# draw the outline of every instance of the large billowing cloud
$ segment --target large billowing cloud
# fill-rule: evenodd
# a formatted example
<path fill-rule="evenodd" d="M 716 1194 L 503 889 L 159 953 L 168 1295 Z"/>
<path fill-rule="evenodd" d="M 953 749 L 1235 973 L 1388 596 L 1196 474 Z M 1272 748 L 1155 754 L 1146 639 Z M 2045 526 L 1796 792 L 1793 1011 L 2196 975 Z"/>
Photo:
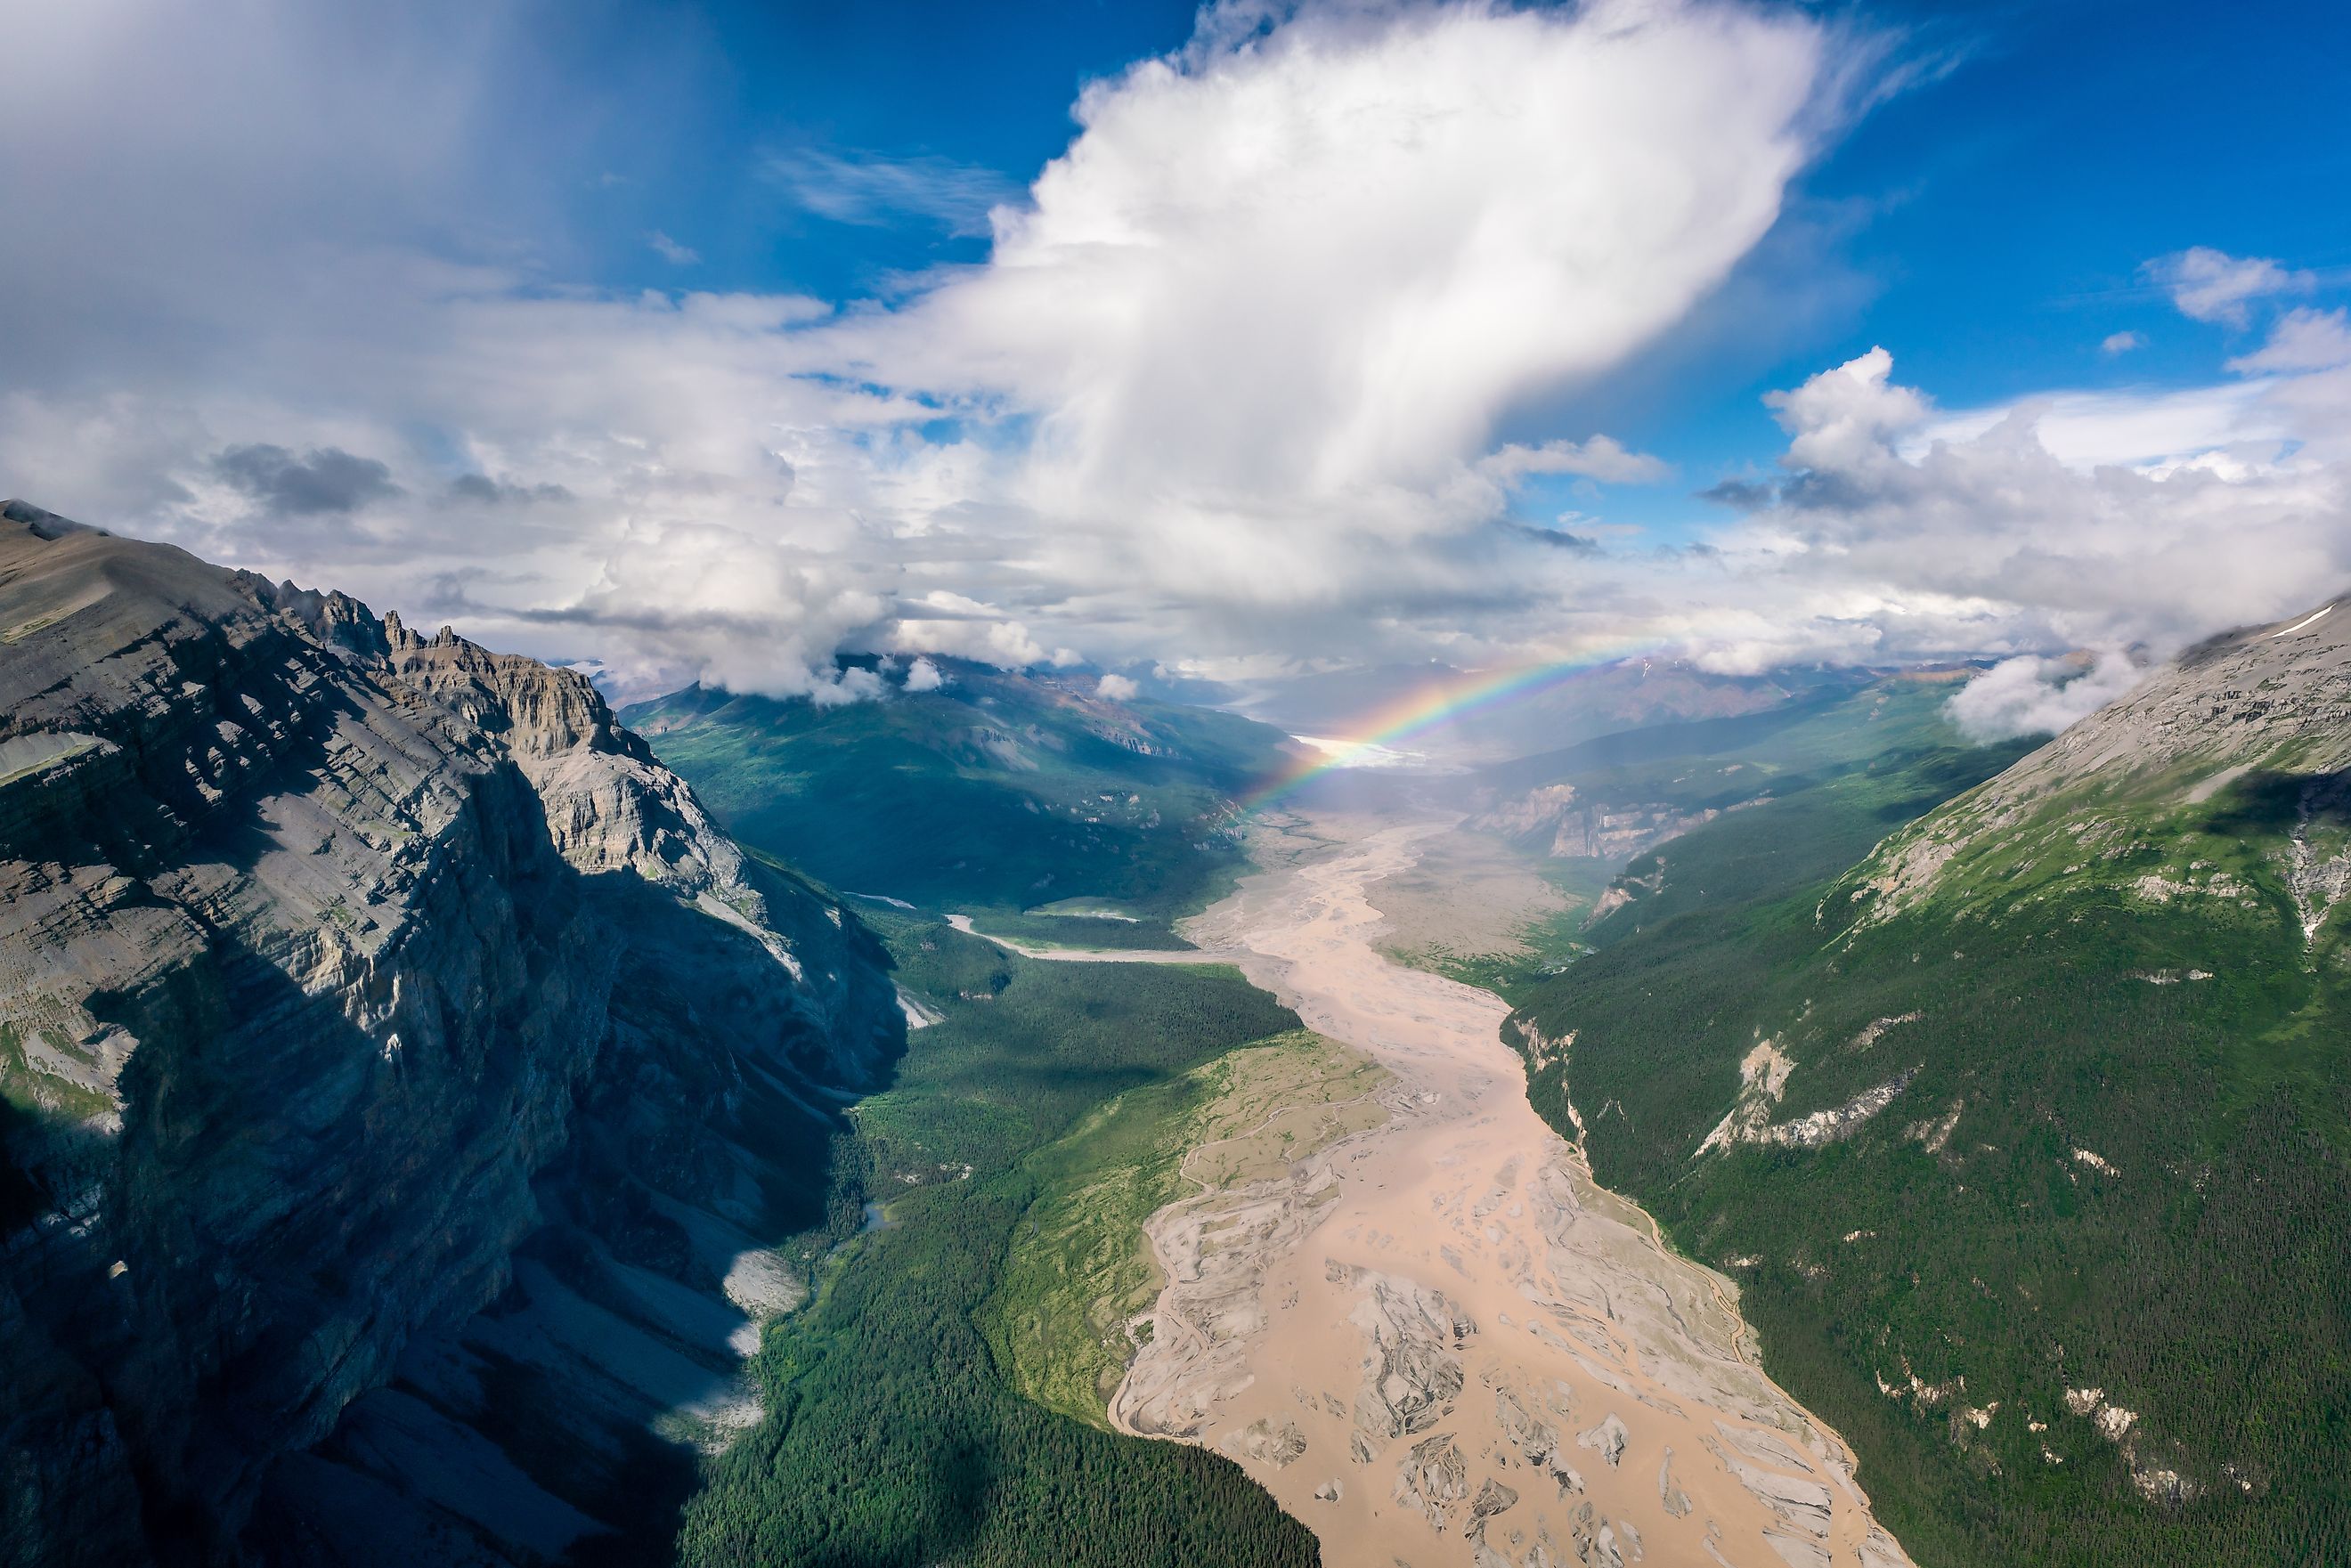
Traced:
<path fill-rule="evenodd" d="M 1089 653 L 1232 652 L 1280 624 L 1292 652 L 1368 652 L 1366 631 L 1411 653 L 1479 625 L 1494 601 L 1564 588 L 1556 550 L 1494 529 L 1511 486 L 1533 472 L 1646 483 L 1665 466 L 1600 434 L 1483 457 L 1499 416 L 1526 394 L 1608 371 L 1684 316 L 1772 226 L 1789 183 L 1845 107 L 1862 47 L 1793 15 L 1724 5 L 1600 4 L 1573 13 L 1457 3 L 1211 11 L 1192 47 L 1092 87 L 1078 102 L 1081 134 L 1019 205 L 998 210 L 991 260 L 897 310 L 817 329 L 809 346 L 869 379 L 1023 435 L 991 496 L 1019 517 L 1057 610 L 1090 619 Z"/>
<path fill-rule="evenodd" d="M 16 487 L 252 565 L 335 581 L 493 636 L 602 655 L 653 680 L 697 674 L 775 690 L 806 689 L 840 641 L 998 657 L 1363 654 L 1484 643 L 1488 610 L 1566 591 L 1570 553 L 1499 522 L 1513 489 L 1536 474 L 1653 483 L 1666 467 L 1593 430 L 1488 457 L 1497 420 L 1527 395 L 1605 372 L 1682 318 L 1773 225 L 1789 183 L 1847 110 L 1870 50 L 1795 12 L 1671 0 L 1538 11 L 1470 1 L 1215 7 L 1186 47 L 1087 89 L 1070 150 L 996 214 L 987 263 L 928 278 L 888 304 L 708 296 L 620 298 L 551 285 L 548 261 L 498 231 L 513 191 L 464 165 L 492 131 L 516 47 L 511 28 L 378 20 L 366 47 L 311 13 L 256 2 L 234 48 L 149 7 L 115 0 L 110 26 L 54 26 L 47 100 L 0 108 L 11 160 L 71 138 L 114 185 L 94 206 L 59 183 L 24 215 L 53 232 L 47 253 L 12 246 L 6 292 L 19 302 L 89 288 L 149 318 L 143 340 L 45 311 L 0 409 L 0 459 Z M 801 156 L 792 164 L 904 206 L 938 172 Z M 99 86 L 136 62 L 164 112 L 106 119 Z M 491 243 L 427 246 L 435 224 L 474 225 Z M 153 243 L 177 220 L 190 236 L 168 267 Z M 204 167 L 238 170 L 234 191 L 206 192 Z M 396 109 L 429 100 L 420 135 Z M 420 84 L 426 59 L 468 63 Z"/>
<path fill-rule="evenodd" d="M 1076 106 L 1081 135 L 1036 181 L 1029 204 L 998 209 L 991 261 L 902 311 L 828 332 L 829 343 L 888 382 L 1018 408 L 1038 418 L 1027 487 L 1040 507 L 1084 516 L 1123 502 L 1172 500 L 1207 509 L 1329 501 L 1387 485 L 1430 489 L 1482 450 L 1496 416 L 1519 395 L 1612 367 L 1687 311 L 1770 229 L 1830 110 L 1831 39 L 1808 22 L 1738 8 L 1604 3 L 1574 15 L 1475 5 L 1306 7 L 1261 34 L 1212 13 L 1192 49 L 1089 88 Z"/>

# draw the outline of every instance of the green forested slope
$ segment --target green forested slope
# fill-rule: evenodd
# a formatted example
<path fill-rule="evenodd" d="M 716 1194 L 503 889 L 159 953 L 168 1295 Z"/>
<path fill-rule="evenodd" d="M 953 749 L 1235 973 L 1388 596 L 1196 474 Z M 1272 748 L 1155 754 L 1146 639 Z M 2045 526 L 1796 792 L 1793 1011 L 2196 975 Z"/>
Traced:
<path fill-rule="evenodd" d="M 628 709 L 623 716 L 708 800 L 739 841 L 802 867 L 835 887 L 935 908 L 998 911 L 1004 934 L 1104 946 L 1123 938 L 1165 946 L 1165 919 L 1204 904 L 1240 863 L 1231 798 L 1282 763 L 1280 733 L 1230 715 L 1165 705 L 1110 702 L 1050 675 L 940 660 L 946 684 L 919 693 L 893 685 L 881 699 L 825 706 L 695 689 Z M 1142 920 L 1146 931 L 1120 930 L 1130 922 L 1067 917 L 1095 904 Z M 1018 930 L 1001 922 L 1026 909 L 1064 907 Z"/>
<path fill-rule="evenodd" d="M 1847 875 L 1825 869 L 1968 769 L 1952 757 L 1726 817 L 1665 847 L 1663 873 L 1595 933 L 1605 945 L 1522 1007 L 1538 1108 L 1572 1132 L 1571 1093 L 1598 1176 L 1648 1206 L 1686 1249 L 1739 1279 L 1771 1371 L 1855 1443 L 1873 1502 L 1921 1563 L 2318 1563 L 2351 1560 L 2351 1003 L 2341 912 L 2313 911 L 2346 848 L 2341 683 L 2248 644 L 2234 664 L 2194 664 L 1892 838 Z"/>
<path fill-rule="evenodd" d="M 1176 1109 L 1184 1075 L 1238 1047 L 1295 1029 L 1296 1018 L 1229 969 L 1031 963 L 931 921 L 883 915 L 874 920 L 902 964 L 901 979 L 945 1019 L 914 1033 L 899 1083 L 857 1107 L 832 1228 L 841 1249 L 819 1268 L 819 1297 L 769 1331 L 754 1369 L 766 1392 L 767 1419 L 709 1466 L 705 1488 L 687 1508 L 680 1545 L 685 1563 L 874 1568 L 888 1564 L 1017 1568 L 1043 1563 L 1131 1568 L 1230 1564 L 1288 1568 L 1317 1561 L 1312 1537 L 1229 1461 L 1193 1448 L 1121 1437 L 1020 1398 L 982 1332 L 1015 1230 L 1053 1174 L 1038 1155 L 1112 1097 Z M 862 1202 L 886 1201 L 888 1227 L 853 1235 Z"/>

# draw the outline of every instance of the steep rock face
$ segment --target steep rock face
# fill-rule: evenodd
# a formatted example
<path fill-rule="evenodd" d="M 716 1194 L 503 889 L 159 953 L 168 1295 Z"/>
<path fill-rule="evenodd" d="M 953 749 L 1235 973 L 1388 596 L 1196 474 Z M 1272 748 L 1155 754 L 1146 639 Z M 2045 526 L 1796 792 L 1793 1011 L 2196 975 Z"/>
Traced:
<path fill-rule="evenodd" d="M 733 1281 L 775 1270 L 758 1247 L 801 1225 L 827 1133 L 826 1087 L 869 1082 L 903 1039 L 877 947 L 828 898 L 744 858 L 580 676 L 378 621 L 356 601 L 214 570 L 174 549 L 120 540 L 14 503 L 0 524 L 0 1417 L 7 1441 L 0 1513 L 11 1562 L 334 1556 L 340 1547 L 302 1524 L 287 1466 L 350 1448 L 350 1422 L 423 1360 L 461 1366 L 489 1311 L 505 1323 L 537 1308 L 526 1270 L 535 1251 L 577 1281 L 606 1263 L 751 1316 L 778 1301 Z M 516 1506 L 451 1511 L 397 1455 L 340 1464 L 444 1554 L 525 1561 L 620 1524 L 592 1500 L 676 1383 L 609 1390 L 586 1425 L 606 1463 L 562 1467 L 584 1510 L 456 1448 L 494 1405 L 530 1405 L 510 1376 L 506 1400 L 444 1398 L 420 1448 Z M 666 1339 L 714 1377 L 725 1365 L 725 1329 Z"/>

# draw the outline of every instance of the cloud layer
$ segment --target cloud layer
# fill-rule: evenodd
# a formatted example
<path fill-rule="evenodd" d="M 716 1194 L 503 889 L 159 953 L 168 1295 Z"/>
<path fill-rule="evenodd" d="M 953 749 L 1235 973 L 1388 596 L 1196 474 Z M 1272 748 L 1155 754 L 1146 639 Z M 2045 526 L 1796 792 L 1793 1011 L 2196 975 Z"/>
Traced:
<path fill-rule="evenodd" d="M 2340 368 L 2215 387 L 2200 393 L 2053 397 L 1957 416 L 1939 415 L 1925 394 L 1894 381 L 1892 357 L 1879 348 L 1771 400 L 1791 437 L 1782 480 L 1739 493 L 1749 515 L 1717 536 L 1717 545 L 1746 575 L 1745 596 L 1760 604 L 1778 596 L 1787 610 L 1749 663 L 1794 657 L 1921 658 L 2145 646 L 2161 655 L 2217 627 L 2269 620 L 2351 578 L 2350 380 Z"/>
<path fill-rule="evenodd" d="M 86 331 L 23 363 L 0 412 L 0 455 L 19 487 L 241 562 L 329 580 L 540 648 L 569 632 L 625 674 L 807 690 L 841 643 L 1012 659 L 1391 655 L 1439 643 L 1480 651 L 1489 609 L 1562 589 L 1557 551 L 1501 523 L 1513 487 L 1533 474 L 1655 483 L 1667 469 L 1596 431 L 1488 455 L 1495 422 L 1524 396 L 1605 372 L 1683 317 L 1772 226 L 1790 181 L 1835 127 L 1867 48 L 1799 16 L 1733 5 L 1602 2 L 1572 14 L 1463 1 L 1212 9 L 1189 47 L 1088 88 L 1072 144 L 1015 201 L 982 172 L 820 152 L 776 157 L 765 172 L 815 212 L 855 223 L 896 210 L 966 218 L 993 204 L 990 259 L 921 280 L 891 304 L 727 296 L 622 298 L 551 287 L 488 244 L 463 260 L 378 233 L 426 226 L 400 204 L 446 185 L 490 224 L 502 192 L 469 188 L 461 133 L 404 146 L 393 112 L 416 58 L 398 42 L 365 60 L 296 9 L 253 8 L 265 70 L 192 33 L 182 42 L 218 79 L 158 89 L 197 108 L 239 103 L 221 161 L 249 174 L 233 196 L 245 229 L 301 250 L 281 277 L 239 277 L 235 227 L 171 183 L 188 177 L 165 123 L 80 123 L 93 155 L 127 171 L 101 224 L 58 190 L 51 259 L 15 256 L 12 298 L 65 290 L 88 256 L 117 265 L 110 289 L 154 311 L 170 350 L 113 372 Z M 485 69 L 435 83 L 438 125 L 480 129 L 508 40 L 478 24 L 454 37 Z M 137 214 L 184 214 L 193 237 L 188 278 L 144 265 Z M 56 80 L 111 76 L 123 29 L 55 38 Z M 329 175 L 379 199 L 380 224 L 344 222 Z M 325 76 L 370 78 L 326 102 Z"/>
<path fill-rule="evenodd" d="M 592 153 L 600 122 L 528 48 L 529 20 L 427 2 L 346 28 L 317 7 L 250 0 L 225 29 L 154 0 L 45 11 L 24 33 L 23 89 L 0 97 L 0 177 L 28 244 L 0 248 L 0 489 L 550 656 L 596 656 L 631 691 L 704 679 L 749 690 L 846 696 L 837 649 L 1227 673 L 1438 656 L 1471 665 L 1665 649 L 1720 667 L 2170 646 L 2228 621 L 2273 618 L 2346 576 L 2351 340 L 2341 310 L 2278 308 L 2318 285 L 2285 264 L 2189 249 L 2149 272 L 2189 316 L 2268 333 L 2204 388 L 2052 395 L 1992 409 L 1942 411 L 1877 348 L 1771 398 L 1787 441 L 1775 472 L 1717 487 L 1735 509 L 1663 547 L 1606 521 L 1608 487 L 1671 482 L 1669 465 L 1589 427 L 1499 441 L 1533 399 L 1604 385 L 1717 292 L 1779 221 L 1793 183 L 1888 78 L 1885 42 L 1797 10 L 1710 0 L 1598 0 L 1573 12 L 1460 0 L 1364 0 L 1212 7 L 1188 46 L 1088 87 L 1071 143 L 1024 191 L 985 170 L 817 148 L 775 156 L 754 176 L 835 223 L 910 214 L 990 235 L 988 257 L 851 302 L 742 293 L 624 293 L 577 285 L 546 190 L 600 180 L 596 165 L 511 168 L 478 155 L 530 114 Z M 2093 687 L 2028 692 L 2036 664 L 1976 699 L 1987 711 L 2045 714 Z M 701 276 L 689 246 L 637 224 L 626 243 L 666 279 Z M 1603 519 L 1544 523 L 1527 497 L 1569 482 Z"/>

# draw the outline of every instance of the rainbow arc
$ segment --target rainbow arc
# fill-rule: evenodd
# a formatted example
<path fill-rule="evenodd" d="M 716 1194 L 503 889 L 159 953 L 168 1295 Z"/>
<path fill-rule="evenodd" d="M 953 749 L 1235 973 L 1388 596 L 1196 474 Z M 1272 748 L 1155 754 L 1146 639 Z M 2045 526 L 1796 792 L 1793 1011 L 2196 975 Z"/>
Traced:
<path fill-rule="evenodd" d="M 1616 649 L 1556 663 L 1466 673 L 1433 686 L 1418 686 L 1350 725 L 1348 737 L 1323 745 L 1320 757 L 1306 758 L 1273 775 L 1238 801 L 1245 811 L 1261 810 L 1322 776 L 1371 763 L 1380 753 L 1398 750 L 1451 721 L 1499 710 L 1646 651 L 1638 647 Z"/>

